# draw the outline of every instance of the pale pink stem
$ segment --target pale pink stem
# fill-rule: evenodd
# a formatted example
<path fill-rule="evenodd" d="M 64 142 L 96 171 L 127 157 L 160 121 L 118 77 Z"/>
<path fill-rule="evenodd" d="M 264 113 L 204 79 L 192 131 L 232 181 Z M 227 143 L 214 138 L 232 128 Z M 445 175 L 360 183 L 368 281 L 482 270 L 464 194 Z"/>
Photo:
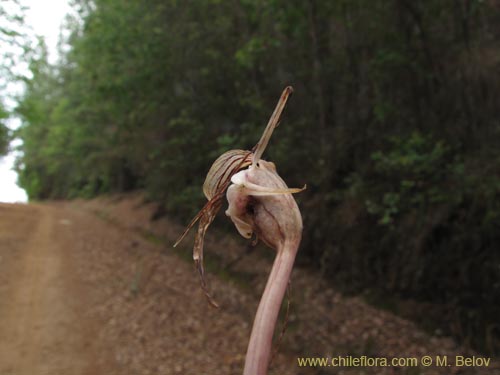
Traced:
<path fill-rule="evenodd" d="M 286 242 L 282 247 L 277 249 L 277 254 L 268 280 L 257 311 L 253 326 L 247 351 L 244 370 L 244 375 L 263 375 L 267 374 L 270 358 L 274 331 L 284 295 L 286 291 L 300 240 L 300 239 L 295 242 Z"/>

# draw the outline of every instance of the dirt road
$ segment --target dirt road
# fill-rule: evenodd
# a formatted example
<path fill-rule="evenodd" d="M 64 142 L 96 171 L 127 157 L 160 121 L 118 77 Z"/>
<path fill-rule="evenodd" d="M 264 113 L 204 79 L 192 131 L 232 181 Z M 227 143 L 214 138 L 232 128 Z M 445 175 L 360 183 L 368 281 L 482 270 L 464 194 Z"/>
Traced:
<path fill-rule="evenodd" d="M 100 372 L 94 365 L 93 352 L 96 348 L 93 343 L 96 327 L 84 314 L 86 304 L 84 291 L 79 288 L 74 279 L 74 270 L 65 252 L 65 245 L 58 235 L 59 228 L 69 224 L 56 216 L 53 208 L 33 205 L 0 205 L 0 270 L 1 274 L 0 305 L 0 375 L 65 374 L 95 374 Z"/>
<path fill-rule="evenodd" d="M 190 259 L 192 237 L 175 253 L 171 245 L 183 229 L 166 218 L 154 221 L 155 205 L 145 202 L 140 194 L 87 201 L 28 205 L 0 205 L 0 375 L 241 375 L 251 323 L 273 259 L 267 248 L 245 253 L 245 242 L 235 235 L 211 234 L 206 241 L 207 274 L 211 289 L 221 308 L 217 310 L 210 308 L 200 289 L 196 272 Z M 361 369 L 354 367 L 338 368 L 298 367 L 297 357 L 331 357 L 335 355 L 366 355 L 383 358 L 402 357 L 420 358 L 425 355 L 479 355 L 444 337 L 433 337 L 419 329 L 411 322 L 369 305 L 359 298 L 342 296 L 312 271 L 298 267 L 292 278 L 292 306 L 288 322 L 288 329 L 278 354 L 271 366 L 270 375 L 359 374 Z M 500 374 L 500 362 L 493 360 L 489 367 L 424 367 L 414 368 L 366 367 L 361 370 L 364 374 L 390 375 L 398 373 L 441 374 Z"/>

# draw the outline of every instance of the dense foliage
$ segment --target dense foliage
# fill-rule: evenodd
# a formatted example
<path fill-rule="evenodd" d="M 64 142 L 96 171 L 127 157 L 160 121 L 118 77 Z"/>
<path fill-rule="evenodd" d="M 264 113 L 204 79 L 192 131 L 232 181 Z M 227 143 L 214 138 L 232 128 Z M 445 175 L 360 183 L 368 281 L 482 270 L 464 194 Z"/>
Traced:
<path fill-rule="evenodd" d="M 27 90 L 17 106 L 24 123 L 19 133 L 24 142 L 18 166 L 21 183 L 32 199 L 91 197 L 102 193 L 144 189 L 152 199 L 162 202 L 170 216 L 186 221 L 202 203 L 201 183 L 214 158 L 229 148 L 249 148 L 256 142 L 284 85 L 294 85 L 295 94 L 265 156 L 275 161 L 289 185 L 308 184 L 308 191 L 298 196 L 306 220 L 301 260 L 310 262 L 348 291 L 376 293 L 425 308 L 411 310 L 432 320 L 454 336 L 487 352 L 500 352 L 500 255 L 495 245 L 500 242 L 500 110 L 497 102 L 500 95 L 500 9 L 497 2 L 473 0 L 386 1 L 210 0 L 186 1 L 166 0 L 76 0 L 80 18 L 68 20 L 69 38 L 67 51 L 57 66 L 49 66 L 42 43 L 31 61 L 32 78 L 26 81 Z"/>
<path fill-rule="evenodd" d="M 5 123 L 4 123 L 7 118 L 8 118 L 8 114 L 1 104 L 0 106 L 0 156 L 6 154 L 8 150 L 8 147 L 10 139 L 9 134 L 9 130 Z"/>
<path fill-rule="evenodd" d="M 7 125 L 7 121 L 10 115 L 5 102 L 5 98 L 12 96 L 10 92 L 12 82 L 15 82 L 16 73 L 16 69 L 19 63 L 19 56 L 24 55 L 19 51 L 23 52 L 26 46 L 24 36 L 20 31 L 24 25 L 23 12 L 23 8 L 17 0 L 11 0 L 11 3 L 0 2 L 0 98 L 0 156 L 5 155 L 8 151 L 11 138 L 10 130 Z"/>

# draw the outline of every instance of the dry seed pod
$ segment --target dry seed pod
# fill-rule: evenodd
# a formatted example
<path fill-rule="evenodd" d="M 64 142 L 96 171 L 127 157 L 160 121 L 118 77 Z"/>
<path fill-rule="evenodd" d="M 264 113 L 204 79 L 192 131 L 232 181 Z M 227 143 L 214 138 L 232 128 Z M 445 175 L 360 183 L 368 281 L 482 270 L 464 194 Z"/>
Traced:
<path fill-rule="evenodd" d="M 221 202 L 226 190 L 229 204 L 226 215 L 230 217 L 240 234 L 247 239 L 254 233 L 276 252 L 276 257 L 256 314 L 245 359 L 244 375 L 265 375 L 269 366 L 273 334 L 280 308 L 289 280 L 301 238 L 302 228 L 302 221 L 299 209 L 292 195 L 305 189 L 289 189 L 278 174 L 273 163 L 264 161 L 260 159 L 276 126 L 289 96 L 293 90 L 288 86 L 283 92 L 261 138 L 252 151 L 233 150 L 225 153 L 216 160 L 209 171 L 203 187 L 204 194 L 209 201 L 191 222 L 174 246 L 178 244 L 196 222 L 200 221 L 193 252 L 193 257 L 199 271 L 202 288 L 212 305 L 217 305 L 208 292 L 204 278 L 203 263 L 203 242 L 206 231 L 221 206 Z"/>
<path fill-rule="evenodd" d="M 265 149 L 274 130 L 278 125 L 282 112 L 293 89 L 289 86 L 283 92 L 261 138 L 252 151 L 236 150 L 227 151 L 214 162 L 208 173 L 203 186 L 203 191 L 208 201 L 202 209 L 192 220 L 175 244 L 174 248 L 183 239 L 195 223 L 199 221 L 199 225 L 193 250 L 193 258 L 199 272 L 202 288 L 210 303 L 217 307 L 216 303 L 210 295 L 207 288 L 204 276 L 203 259 L 203 244 L 206 231 L 214 219 L 222 204 L 223 197 L 231 182 L 232 177 L 249 166 L 250 175 L 258 168 L 259 161 Z M 240 234 L 247 238 L 254 232 L 270 246 L 275 248 L 263 234 L 262 230 L 254 228 L 250 218 L 243 212 L 237 211 L 232 203 L 226 213 L 235 224 Z M 302 189 L 288 189 L 282 180 L 278 177 L 282 183 L 270 186 L 275 188 L 273 193 L 267 188 L 267 194 L 287 194 L 297 192 Z M 249 191 L 247 186 L 244 191 L 236 188 L 231 189 L 231 196 L 249 197 L 257 194 L 254 190 Z M 241 205 L 240 209 L 247 209 Z"/>

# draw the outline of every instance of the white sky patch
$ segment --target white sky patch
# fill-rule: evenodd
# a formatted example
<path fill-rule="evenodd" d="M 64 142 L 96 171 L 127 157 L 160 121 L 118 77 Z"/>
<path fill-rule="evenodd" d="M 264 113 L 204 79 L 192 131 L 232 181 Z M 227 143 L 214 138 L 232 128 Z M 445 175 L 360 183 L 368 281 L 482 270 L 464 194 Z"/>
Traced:
<path fill-rule="evenodd" d="M 47 45 L 49 53 L 49 62 L 54 63 L 57 61 L 57 46 L 61 29 L 61 26 L 67 14 L 71 12 L 71 8 L 67 0 L 52 0 L 48 1 L 32 0 L 25 0 L 20 2 L 29 9 L 26 12 L 26 24 L 31 27 L 36 35 L 43 36 Z"/>
<path fill-rule="evenodd" d="M 44 37 L 49 53 L 49 63 L 56 63 L 58 56 L 57 47 L 62 24 L 67 14 L 71 12 L 71 8 L 67 0 L 53 0 L 49 1 L 33 0 L 22 0 L 20 3 L 27 8 L 25 15 L 25 24 L 32 30 L 27 34 L 33 34 Z M 27 202 L 27 197 L 26 192 L 17 185 L 17 174 L 13 169 L 15 158 L 14 151 L 0 159 L 0 202 Z M 8 126 L 13 129 L 17 127 L 19 123 L 18 118 L 8 122 Z M 20 87 L 14 85 L 11 89 L 14 93 L 19 93 Z M 11 107 L 11 101 L 7 98 L 3 103 Z"/>
<path fill-rule="evenodd" d="M 17 174 L 12 168 L 14 164 L 15 156 L 11 154 L 3 158 L 0 158 L 0 201 L 12 203 L 17 202 L 27 202 L 27 193 L 16 184 L 17 180 Z"/>

